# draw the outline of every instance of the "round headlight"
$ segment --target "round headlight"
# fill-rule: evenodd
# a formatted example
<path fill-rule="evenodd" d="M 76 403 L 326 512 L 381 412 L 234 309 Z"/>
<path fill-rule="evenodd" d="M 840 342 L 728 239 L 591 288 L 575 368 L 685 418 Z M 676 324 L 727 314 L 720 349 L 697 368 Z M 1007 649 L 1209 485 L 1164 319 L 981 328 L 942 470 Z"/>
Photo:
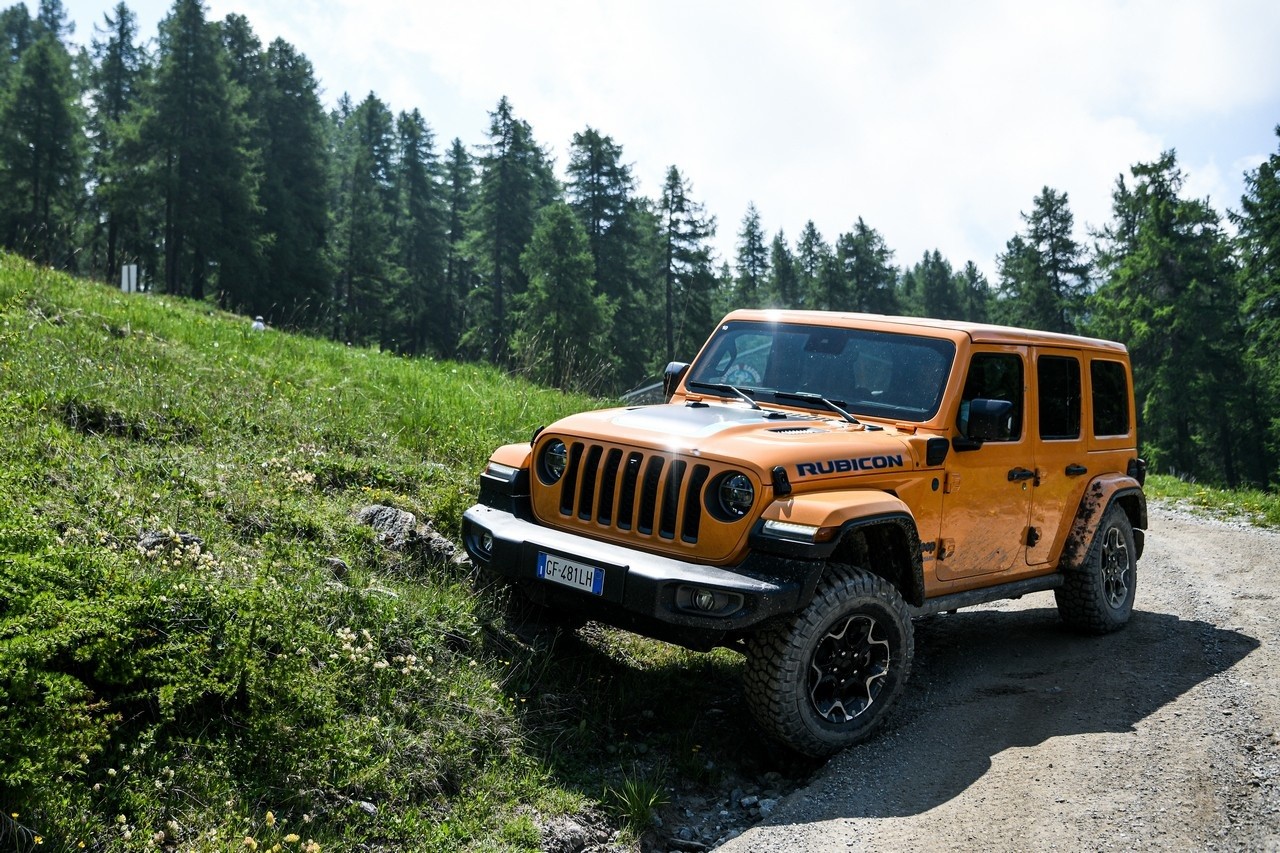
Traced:
<path fill-rule="evenodd" d="M 720 507 L 725 517 L 731 520 L 743 517 L 749 512 L 754 500 L 754 489 L 750 480 L 744 473 L 734 473 L 724 476 L 720 481 L 718 491 L 718 499 Z"/>
<path fill-rule="evenodd" d="M 549 485 L 556 483 L 564 474 L 567 464 L 567 448 L 564 442 L 558 439 L 553 439 L 544 447 L 541 458 L 540 472 L 544 481 Z"/>

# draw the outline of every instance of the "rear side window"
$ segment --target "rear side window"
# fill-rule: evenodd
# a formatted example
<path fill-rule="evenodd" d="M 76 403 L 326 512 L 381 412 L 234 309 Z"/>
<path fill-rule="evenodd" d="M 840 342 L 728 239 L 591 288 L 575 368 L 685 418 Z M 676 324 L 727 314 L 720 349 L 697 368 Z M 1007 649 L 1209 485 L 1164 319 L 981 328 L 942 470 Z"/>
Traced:
<path fill-rule="evenodd" d="M 1094 360 L 1090 365 L 1093 413 L 1093 432 L 1095 436 L 1115 436 L 1128 434 L 1130 421 L 1129 404 L 1129 392 L 1125 367 L 1121 362 Z"/>
<path fill-rule="evenodd" d="M 1045 355 L 1037 359 L 1039 426 L 1040 437 L 1045 440 L 1067 440 L 1081 438 L 1081 403 L 1080 366 L 1077 358 Z"/>

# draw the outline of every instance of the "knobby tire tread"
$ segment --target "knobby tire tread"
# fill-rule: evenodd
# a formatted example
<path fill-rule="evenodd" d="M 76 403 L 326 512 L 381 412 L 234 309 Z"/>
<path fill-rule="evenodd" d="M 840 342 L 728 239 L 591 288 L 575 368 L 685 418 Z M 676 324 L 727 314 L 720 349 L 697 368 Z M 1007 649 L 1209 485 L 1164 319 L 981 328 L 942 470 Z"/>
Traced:
<path fill-rule="evenodd" d="M 881 726 L 909 677 L 914 650 L 914 638 L 909 614 L 897 590 L 886 580 L 863 569 L 842 565 L 832 565 L 828 569 L 809 604 L 790 622 L 782 622 L 763 629 L 748 640 L 748 660 L 744 681 L 748 704 L 757 722 L 768 732 L 796 751 L 814 757 L 821 757 L 865 739 Z M 875 709 L 873 718 L 846 741 L 837 743 L 814 735 L 805 722 L 802 710 L 792 699 L 793 686 L 807 682 L 807 664 L 801 646 L 804 638 L 822 629 L 834 610 L 850 598 L 874 599 L 894 612 L 904 628 L 905 642 L 897 674 L 887 691 L 876 700 L 882 706 Z"/>

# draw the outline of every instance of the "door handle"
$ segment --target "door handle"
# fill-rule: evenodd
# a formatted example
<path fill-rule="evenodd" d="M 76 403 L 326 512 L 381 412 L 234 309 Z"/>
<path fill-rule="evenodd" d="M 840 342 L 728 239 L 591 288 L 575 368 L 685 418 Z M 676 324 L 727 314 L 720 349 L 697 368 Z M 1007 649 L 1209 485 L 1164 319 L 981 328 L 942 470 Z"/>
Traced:
<path fill-rule="evenodd" d="M 1084 466 L 1076 463 L 1073 463 L 1066 466 L 1065 473 L 1069 476 L 1079 476 L 1087 473 L 1088 469 Z"/>
<path fill-rule="evenodd" d="M 1021 481 L 1031 479 L 1035 476 L 1035 471 L 1017 467 L 1008 471 L 1008 481 Z"/>

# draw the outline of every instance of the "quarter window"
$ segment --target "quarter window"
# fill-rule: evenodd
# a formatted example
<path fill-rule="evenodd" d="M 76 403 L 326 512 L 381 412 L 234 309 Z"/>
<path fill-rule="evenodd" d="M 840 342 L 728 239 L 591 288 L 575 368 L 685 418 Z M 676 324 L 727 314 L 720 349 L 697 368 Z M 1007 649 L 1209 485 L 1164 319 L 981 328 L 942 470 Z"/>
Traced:
<path fill-rule="evenodd" d="M 1124 365 L 1118 361 L 1094 360 L 1090 365 L 1093 413 L 1093 432 L 1095 436 L 1116 436 L 1128 434 L 1130 421 L 1129 404 L 1129 389 Z"/>

